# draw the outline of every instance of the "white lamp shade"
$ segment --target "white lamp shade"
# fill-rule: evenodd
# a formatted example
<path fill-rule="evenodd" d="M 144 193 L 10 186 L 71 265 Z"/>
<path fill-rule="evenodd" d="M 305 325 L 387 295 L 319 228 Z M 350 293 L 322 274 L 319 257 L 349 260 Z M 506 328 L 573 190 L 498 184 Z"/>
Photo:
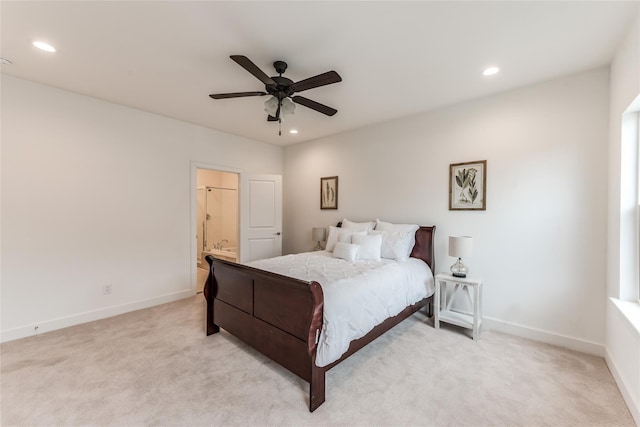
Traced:
<path fill-rule="evenodd" d="M 272 116 L 276 115 L 279 103 L 278 97 L 273 96 L 264 102 L 264 111 Z M 281 112 L 281 116 L 287 114 L 294 114 L 296 106 L 289 98 L 285 98 L 280 102 Z"/>
<path fill-rule="evenodd" d="M 275 97 L 271 97 L 264 103 L 265 111 L 269 114 L 273 116 L 276 114 L 278 106 L 278 99 Z"/>
<path fill-rule="evenodd" d="M 469 236 L 449 236 L 449 256 L 459 258 L 466 258 L 471 256 L 473 252 L 473 238 Z"/>
<path fill-rule="evenodd" d="M 317 227 L 313 227 L 312 230 L 312 240 L 315 241 L 323 241 L 325 240 L 326 230 L 325 228 Z"/>
<path fill-rule="evenodd" d="M 281 107 L 281 112 L 284 114 L 294 114 L 294 113 L 296 106 L 289 98 L 285 98 L 282 100 Z"/>

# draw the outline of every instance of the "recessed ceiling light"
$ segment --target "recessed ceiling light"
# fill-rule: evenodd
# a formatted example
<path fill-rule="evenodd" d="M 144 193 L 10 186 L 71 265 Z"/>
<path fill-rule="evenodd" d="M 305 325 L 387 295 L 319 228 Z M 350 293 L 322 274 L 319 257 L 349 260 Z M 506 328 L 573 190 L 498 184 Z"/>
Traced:
<path fill-rule="evenodd" d="M 298 130 L 294 129 L 292 129 L 288 132 L 291 134 L 297 134 L 298 132 Z"/>
<path fill-rule="evenodd" d="M 493 75 L 499 72 L 499 68 L 494 66 L 490 67 L 489 67 L 484 70 L 483 73 L 484 76 L 488 76 Z"/>
<path fill-rule="evenodd" d="M 44 42 L 38 41 L 36 41 L 32 44 L 36 47 L 40 49 L 48 52 L 52 52 L 52 53 L 56 51 L 56 49 L 52 46 Z"/>

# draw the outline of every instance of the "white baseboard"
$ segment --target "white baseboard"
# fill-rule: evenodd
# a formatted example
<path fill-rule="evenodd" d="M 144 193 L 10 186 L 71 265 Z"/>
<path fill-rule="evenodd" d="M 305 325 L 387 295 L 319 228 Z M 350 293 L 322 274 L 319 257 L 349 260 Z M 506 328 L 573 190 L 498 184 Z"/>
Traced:
<path fill-rule="evenodd" d="M 585 353 L 604 357 L 605 351 L 605 345 L 562 335 L 534 328 L 493 318 L 483 317 L 483 325 L 490 329 L 554 345 Z"/>
<path fill-rule="evenodd" d="M 605 349 L 605 353 L 604 357 L 608 367 L 627 405 L 637 426 L 640 426 L 640 402 L 636 402 L 630 392 L 613 359 L 609 353 L 608 349 Z"/>
<path fill-rule="evenodd" d="M 0 334 L 0 342 L 6 342 L 72 326 L 106 318 L 174 301 L 193 296 L 195 291 L 191 289 L 187 289 L 182 291 L 153 298 L 115 306 L 108 307 L 64 317 L 1 331 Z"/>

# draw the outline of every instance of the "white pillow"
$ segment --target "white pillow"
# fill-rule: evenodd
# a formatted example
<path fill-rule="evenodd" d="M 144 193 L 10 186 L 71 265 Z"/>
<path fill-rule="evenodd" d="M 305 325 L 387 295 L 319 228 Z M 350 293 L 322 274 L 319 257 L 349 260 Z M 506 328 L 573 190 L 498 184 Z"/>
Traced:
<path fill-rule="evenodd" d="M 352 243 L 360 246 L 357 255 L 357 260 L 369 260 L 380 261 L 381 257 L 382 235 L 380 234 L 363 235 L 357 234 L 352 236 Z"/>
<path fill-rule="evenodd" d="M 405 260 L 409 258 L 412 249 L 415 242 L 415 233 L 410 232 L 392 231 L 383 231 L 375 230 L 369 233 L 373 235 L 378 234 L 381 236 L 381 257 L 384 258 L 398 260 Z"/>
<path fill-rule="evenodd" d="M 362 235 L 366 236 L 367 232 L 363 231 L 355 232 L 352 230 L 344 230 L 339 233 L 338 240 L 339 242 L 348 243 L 355 243 L 352 241 L 354 236 L 358 235 Z"/>
<path fill-rule="evenodd" d="M 408 249 L 405 256 L 402 258 L 407 259 L 410 255 L 412 250 L 415 243 L 415 232 L 419 229 L 419 225 L 415 224 L 395 224 L 382 221 L 376 218 L 376 230 L 380 231 L 399 232 L 410 232 L 410 241 Z"/>
<path fill-rule="evenodd" d="M 386 222 L 376 219 L 376 223 L 375 230 L 382 231 L 398 231 L 411 232 L 415 233 L 419 229 L 419 225 L 413 224 L 395 224 Z"/>
<path fill-rule="evenodd" d="M 369 222 L 359 223 L 350 221 L 346 218 L 342 220 L 342 229 L 348 229 L 356 231 L 362 231 L 367 232 L 373 230 L 376 224 L 374 221 Z"/>
<path fill-rule="evenodd" d="M 333 257 L 343 259 L 349 261 L 354 261 L 357 259 L 357 255 L 359 250 L 359 246 L 358 245 L 341 242 L 336 242 L 333 252 Z"/>
<path fill-rule="evenodd" d="M 329 232 L 326 243 L 325 248 L 326 251 L 333 251 L 335 245 L 338 240 L 339 235 L 341 231 L 341 229 L 337 227 L 333 226 L 329 226 Z"/>
<path fill-rule="evenodd" d="M 328 236 L 325 248 L 326 251 L 333 251 L 335 246 L 337 242 L 351 243 L 351 238 L 353 234 L 366 234 L 366 232 L 356 232 L 353 230 L 345 230 L 338 227 L 330 226 L 329 229 L 329 236 Z"/>

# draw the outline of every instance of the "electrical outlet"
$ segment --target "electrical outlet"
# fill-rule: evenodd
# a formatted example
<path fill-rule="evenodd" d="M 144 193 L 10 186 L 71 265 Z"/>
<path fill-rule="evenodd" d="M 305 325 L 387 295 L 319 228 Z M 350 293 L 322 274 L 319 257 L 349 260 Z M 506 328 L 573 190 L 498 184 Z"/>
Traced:
<path fill-rule="evenodd" d="M 112 286 L 111 284 L 107 284 L 103 286 L 103 295 L 108 295 L 112 294 Z"/>

